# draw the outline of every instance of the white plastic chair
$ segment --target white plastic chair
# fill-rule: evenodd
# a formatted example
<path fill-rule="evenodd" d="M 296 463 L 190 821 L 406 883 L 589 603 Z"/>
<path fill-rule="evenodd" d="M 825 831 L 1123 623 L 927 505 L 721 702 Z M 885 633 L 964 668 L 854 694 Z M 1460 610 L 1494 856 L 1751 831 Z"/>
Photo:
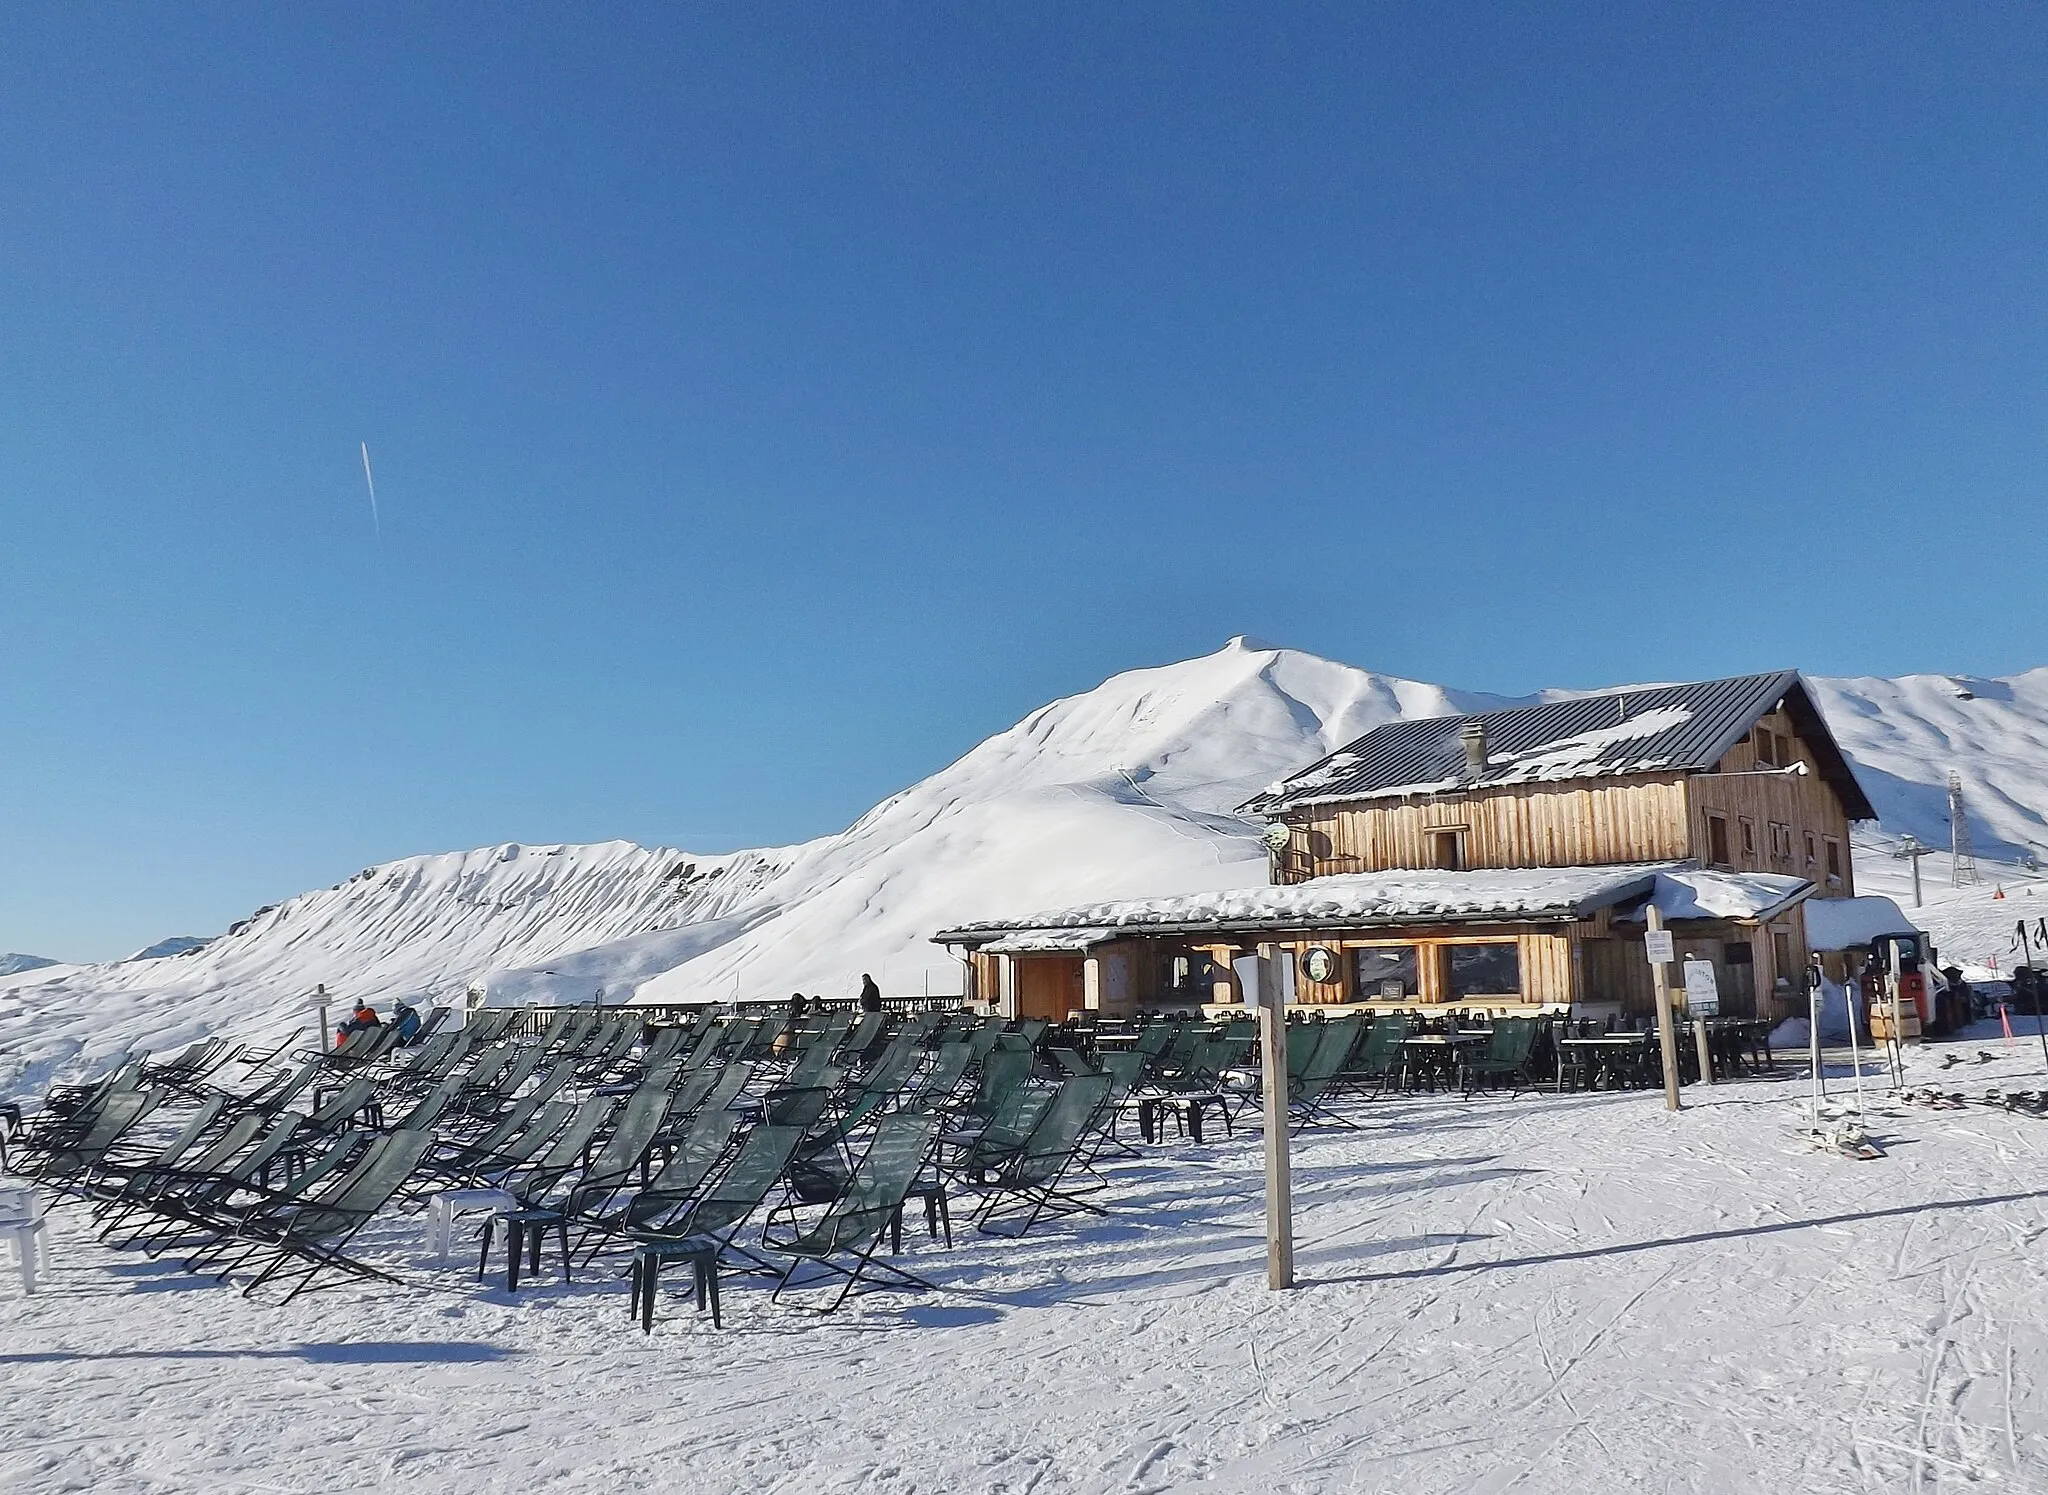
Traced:
<path fill-rule="evenodd" d="M 43 1249 L 41 1238 L 47 1232 L 47 1222 L 43 1216 L 38 1196 L 30 1185 L 0 1185 L 0 1236 L 11 1236 L 14 1242 L 25 1292 L 31 1296 L 35 1291 L 39 1249 Z"/>

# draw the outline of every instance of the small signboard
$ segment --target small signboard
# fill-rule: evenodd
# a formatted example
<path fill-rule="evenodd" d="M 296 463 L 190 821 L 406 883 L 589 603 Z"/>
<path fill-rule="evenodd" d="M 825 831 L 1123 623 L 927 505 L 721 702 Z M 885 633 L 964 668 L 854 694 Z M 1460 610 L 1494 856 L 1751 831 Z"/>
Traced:
<path fill-rule="evenodd" d="M 1648 961 L 1653 964 L 1670 963 L 1675 957 L 1674 936 L 1670 930 L 1653 930 L 1646 933 L 1645 940 Z"/>
<path fill-rule="evenodd" d="M 1258 957 L 1254 954 L 1242 954 L 1234 957 L 1231 962 L 1244 1006 L 1256 1009 L 1262 1005 L 1262 996 Z"/>
<path fill-rule="evenodd" d="M 1694 1017 L 1712 1016 L 1718 1014 L 1719 1004 L 1718 989 L 1714 966 L 1708 961 L 1688 958 L 1683 965 L 1688 1014 Z"/>

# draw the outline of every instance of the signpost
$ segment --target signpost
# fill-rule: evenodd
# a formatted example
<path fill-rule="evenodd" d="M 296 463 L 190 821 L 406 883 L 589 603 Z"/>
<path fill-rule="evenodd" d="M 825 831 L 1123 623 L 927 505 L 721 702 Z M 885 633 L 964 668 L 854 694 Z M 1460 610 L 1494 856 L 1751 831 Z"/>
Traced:
<path fill-rule="evenodd" d="M 1646 952 L 1652 967 L 1655 1004 L 1667 1110 L 1675 1111 L 1681 1108 L 1674 1017 L 1667 973 L 1674 952 L 1673 937 L 1664 927 L 1662 913 L 1652 900 L 1646 911 L 1649 932 L 1646 936 Z"/>
<path fill-rule="evenodd" d="M 329 1046 L 329 1031 L 327 1013 L 330 1000 L 323 983 L 316 986 L 316 992 L 308 1005 L 314 1008 L 318 1014 L 320 1037 L 317 1050 L 324 1053 Z"/>
<path fill-rule="evenodd" d="M 1269 1290 L 1284 1290 L 1294 1286 L 1287 1076 L 1286 969 L 1287 956 L 1268 944 L 1259 948 L 1256 960 L 1236 963 L 1242 972 L 1248 967 L 1254 981 L 1246 999 L 1256 1000 L 1260 1039 L 1265 1140 L 1267 1277 Z"/>

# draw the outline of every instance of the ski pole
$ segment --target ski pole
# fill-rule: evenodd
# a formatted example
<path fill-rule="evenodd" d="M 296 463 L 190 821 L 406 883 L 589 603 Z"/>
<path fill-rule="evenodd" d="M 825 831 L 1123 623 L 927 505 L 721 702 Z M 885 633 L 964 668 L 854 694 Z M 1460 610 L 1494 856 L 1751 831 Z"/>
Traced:
<path fill-rule="evenodd" d="M 1855 995 L 1851 996 L 1845 986 L 1846 1007 L 1852 1056 L 1852 1075 L 1854 1079 L 1856 1115 L 1860 1121 L 1864 1113 L 1864 1100 L 1861 1082 L 1860 1053 L 1857 1035 L 1856 1005 L 1861 998 L 1861 982 L 1855 984 Z"/>
<path fill-rule="evenodd" d="M 1824 1000 L 1823 988 L 1817 979 L 1811 987 L 1809 1002 L 1809 1040 L 1812 1092 L 1811 1104 L 1813 1124 L 1818 1129 L 1825 1094 L 1821 1050 L 1820 1023 Z"/>

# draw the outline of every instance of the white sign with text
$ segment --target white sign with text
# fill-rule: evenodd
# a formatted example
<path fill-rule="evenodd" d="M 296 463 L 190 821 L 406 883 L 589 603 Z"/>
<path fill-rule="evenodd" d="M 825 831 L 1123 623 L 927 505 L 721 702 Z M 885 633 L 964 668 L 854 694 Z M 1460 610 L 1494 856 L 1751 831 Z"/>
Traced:
<path fill-rule="evenodd" d="M 1683 964 L 1688 1013 L 1695 1017 L 1717 1015 L 1719 1006 L 1719 997 L 1715 969 L 1711 962 L 1689 958 Z"/>

